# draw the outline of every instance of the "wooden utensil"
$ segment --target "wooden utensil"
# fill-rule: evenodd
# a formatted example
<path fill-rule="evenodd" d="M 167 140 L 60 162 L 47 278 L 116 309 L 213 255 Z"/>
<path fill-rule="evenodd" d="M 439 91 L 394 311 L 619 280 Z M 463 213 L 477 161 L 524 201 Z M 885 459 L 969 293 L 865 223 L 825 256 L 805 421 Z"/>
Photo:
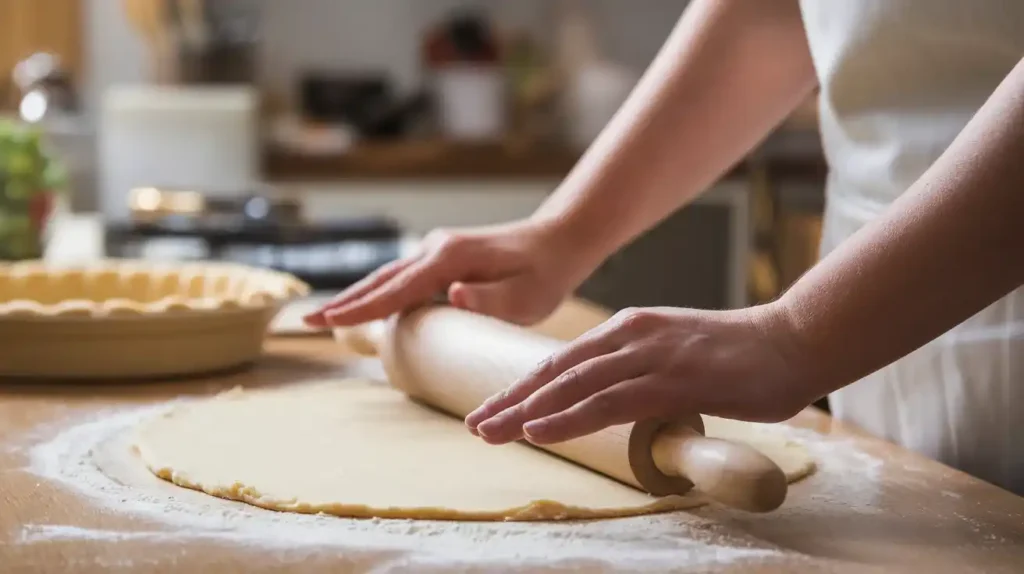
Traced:
<path fill-rule="evenodd" d="M 538 363 L 566 345 L 565 341 L 546 337 L 497 320 L 446 306 L 429 306 L 383 321 L 335 331 L 335 336 L 361 355 L 380 357 L 391 384 L 416 400 L 458 417 L 464 417 L 488 398 L 530 372 Z M 750 446 L 703 436 L 703 422 L 699 415 L 673 420 L 654 420 L 611 427 L 590 435 L 540 448 L 657 496 L 686 494 L 693 487 L 716 502 L 751 512 L 766 512 L 779 508 L 787 494 L 787 481 L 782 471 L 772 460 Z"/>
<path fill-rule="evenodd" d="M 176 79 L 176 71 L 174 65 L 174 41 L 169 28 L 168 7 L 166 0 L 123 0 L 123 7 L 128 20 L 145 41 L 150 52 L 151 60 L 155 82 L 161 84 L 173 83 Z"/>

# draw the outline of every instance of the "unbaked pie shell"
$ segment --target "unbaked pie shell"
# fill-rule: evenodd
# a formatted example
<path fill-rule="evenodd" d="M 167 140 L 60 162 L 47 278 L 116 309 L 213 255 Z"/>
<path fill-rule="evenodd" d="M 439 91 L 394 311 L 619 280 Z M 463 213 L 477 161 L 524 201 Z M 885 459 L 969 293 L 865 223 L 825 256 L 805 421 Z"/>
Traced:
<path fill-rule="evenodd" d="M 165 264 L 132 260 L 107 260 L 82 266 L 52 265 L 36 261 L 0 264 L 0 377 L 93 378 L 159 377 L 196 374 L 241 366 L 258 358 L 269 323 L 287 301 L 309 293 L 309 286 L 287 273 L 227 263 Z"/>

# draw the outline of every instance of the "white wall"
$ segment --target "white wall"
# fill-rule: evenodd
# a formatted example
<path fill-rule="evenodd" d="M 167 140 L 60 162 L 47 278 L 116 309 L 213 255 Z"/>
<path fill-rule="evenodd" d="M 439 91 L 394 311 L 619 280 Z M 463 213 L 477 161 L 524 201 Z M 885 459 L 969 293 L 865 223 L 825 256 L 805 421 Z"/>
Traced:
<path fill-rule="evenodd" d="M 291 0 L 287 2 L 269 0 L 264 2 L 263 43 L 261 56 L 264 83 L 276 91 L 285 92 L 292 90 L 299 72 L 310 67 L 357 70 L 385 70 L 402 90 L 410 90 L 419 84 L 419 46 L 425 29 L 452 8 L 460 6 L 490 6 L 489 11 L 503 25 L 521 27 L 531 30 L 542 30 L 547 10 L 547 0 L 508 0 L 500 2 L 489 2 L 482 0 Z"/>
<path fill-rule="evenodd" d="M 529 29 L 542 41 L 550 40 L 554 0 L 260 0 L 263 11 L 263 45 L 260 55 L 263 78 L 268 87 L 287 92 L 292 89 L 298 72 L 309 67 L 385 70 L 402 89 L 414 86 L 419 78 L 418 47 L 424 29 L 453 7 L 470 5 L 485 8 L 501 26 Z M 647 65 L 682 12 L 688 0 L 586 0 L 599 30 L 603 47 L 609 57 L 640 71 Z M 87 3 L 87 41 L 89 73 L 86 83 L 86 100 L 94 104 L 104 89 L 114 83 L 144 81 L 148 64 L 144 46 L 124 17 L 120 0 L 81 0 Z"/>
<path fill-rule="evenodd" d="M 587 4 L 592 6 L 592 12 L 597 26 L 600 31 L 604 50 L 613 60 L 631 67 L 638 71 L 642 71 L 656 54 L 683 12 L 689 0 L 585 0 Z"/>
<path fill-rule="evenodd" d="M 148 66 L 147 56 L 143 42 L 130 26 L 123 10 L 123 3 L 119 0 L 81 0 L 87 4 L 84 11 L 86 28 L 85 41 L 87 72 L 84 83 L 84 96 L 86 104 L 90 110 L 96 110 L 99 102 L 98 97 L 107 87 L 117 83 L 135 83 L 145 78 Z"/>

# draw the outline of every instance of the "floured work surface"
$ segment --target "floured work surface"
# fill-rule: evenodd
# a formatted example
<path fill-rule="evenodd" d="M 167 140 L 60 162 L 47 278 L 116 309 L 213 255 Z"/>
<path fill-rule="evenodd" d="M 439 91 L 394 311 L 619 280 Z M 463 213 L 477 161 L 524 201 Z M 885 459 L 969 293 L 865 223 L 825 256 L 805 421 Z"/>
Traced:
<path fill-rule="evenodd" d="M 471 522 L 356 519 L 271 511 L 175 486 L 150 474 L 130 448 L 138 425 L 192 400 L 237 387 L 275 386 L 339 376 L 382 378 L 379 365 L 339 354 L 338 346 L 331 338 L 269 339 L 266 356 L 257 369 L 220 378 L 86 388 L 78 384 L 0 384 L 0 570 L 7 572 L 153 573 L 408 572 L 423 574 L 462 572 L 536 573 L 585 572 L 715 573 L 868 572 L 974 572 L 1018 574 L 1024 559 L 1024 499 L 882 441 L 858 433 L 811 408 L 786 423 L 762 429 L 801 444 L 813 455 L 817 468 L 812 475 L 792 485 L 785 505 L 771 514 L 749 514 L 712 504 L 686 511 L 595 521 L 523 522 Z"/>
<path fill-rule="evenodd" d="M 492 446 L 471 435 L 461 421 L 411 401 L 400 392 L 385 385 L 356 380 L 342 380 L 252 392 L 237 389 L 208 400 L 185 405 L 141 427 L 136 444 L 143 461 L 156 474 L 179 485 L 274 510 L 362 517 L 485 520 L 539 520 L 628 516 L 697 506 L 703 502 L 697 495 L 655 497 L 525 444 Z M 775 460 L 791 479 L 801 478 L 814 468 L 807 451 L 777 435 L 747 433 L 744 422 L 709 420 L 709 435 L 749 442 Z"/>

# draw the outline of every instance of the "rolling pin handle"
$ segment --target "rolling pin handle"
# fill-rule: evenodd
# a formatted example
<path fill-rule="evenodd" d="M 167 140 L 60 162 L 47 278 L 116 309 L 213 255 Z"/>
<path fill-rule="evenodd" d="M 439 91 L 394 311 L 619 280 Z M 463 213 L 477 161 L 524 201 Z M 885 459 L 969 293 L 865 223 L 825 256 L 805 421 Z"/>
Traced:
<path fill-rule="evenodd" d="M 664 427 L 655 437 L 652 446 L 652 456 L 658 469 L 668 476 L 684 476 L 693 483 L 695 488 L 716 502 L 735 508 L 751 512 L 769 512 L 781 506 L 787 495 L 787 480 L 781 469 L 769 458 L 750 446 L 704 436 L 689 426 L 677 424 Z"/>

